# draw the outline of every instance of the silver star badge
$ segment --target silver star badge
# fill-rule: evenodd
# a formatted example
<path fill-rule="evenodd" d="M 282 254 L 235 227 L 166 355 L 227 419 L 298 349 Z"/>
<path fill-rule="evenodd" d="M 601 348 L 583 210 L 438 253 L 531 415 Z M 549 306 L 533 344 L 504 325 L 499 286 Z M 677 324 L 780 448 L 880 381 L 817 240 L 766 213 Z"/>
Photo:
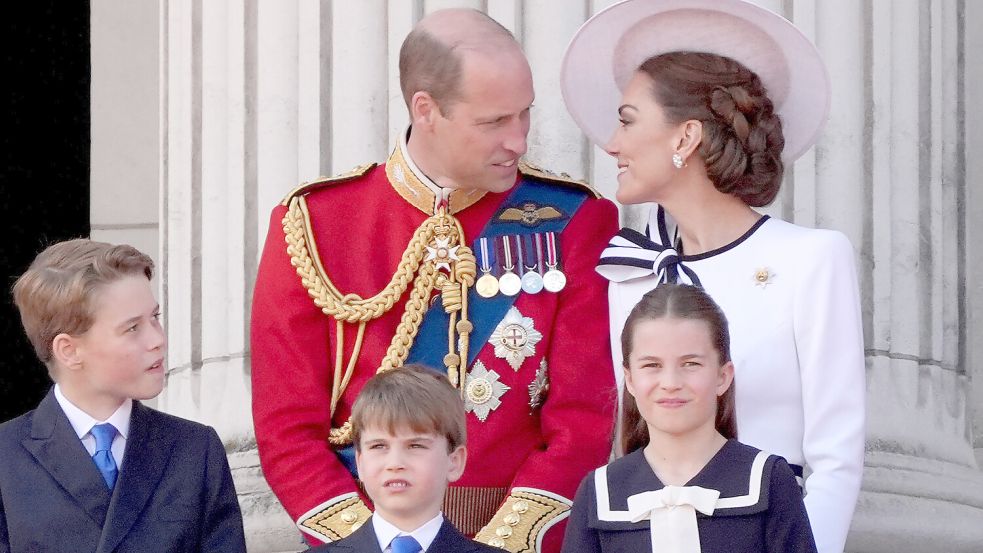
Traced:
<path fill-rule="evenodd" d="M 537 371 L 533 382 L 528 385 L 528 390 L 530 398 L 530 407 L 532 411 L 540 407 L 544 402 L 549 390 L 548 368 L 546 360 L 542 359 L 540 363 L 540 367 Z"/>
<path fill-rule="evenodd" d="M 543 335 L 533 327 L 533 318 L 525 317 L 515 307 L 511 307 L 503 319 L 497 326 L 489 339 L 489 343 L 493 345 L 496 357 L 505 359 L 514 370 L 518 371 L 525 358 L 535 355 L 535 345 L 542 340 Z"/>
<path fill-rule="evenodd" d="M 500 398 L 511 388 L 499 381 L 500 376 L 494 371 L 486 368 L 481 361 L 476 361 L 470 372 L 466 375 L 465 392 L 465 412 L 473 412 L 482 423 L 486 420 L 490 412 L 498 408 L 501 404 Z"/>

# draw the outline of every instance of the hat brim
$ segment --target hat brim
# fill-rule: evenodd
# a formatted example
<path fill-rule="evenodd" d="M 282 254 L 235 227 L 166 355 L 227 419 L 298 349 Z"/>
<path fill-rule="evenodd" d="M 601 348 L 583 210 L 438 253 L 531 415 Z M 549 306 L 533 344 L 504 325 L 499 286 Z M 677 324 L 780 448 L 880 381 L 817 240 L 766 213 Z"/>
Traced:
<path fill-rule="evenodd" d="M 795 160 L 815 143 L 828 116 L 830 99 L 830 83 L 825 65 L 817 49 L 801 31 L 780 15 L 742 0 L 626 0 L 599 12 L 584 23 L 571 40 L 564 57 L 561 70 L 561 91 L 568 110 L 575 121 L 591 141 L 602 147 L 611 137 L 617 125 L 617 110 L 624 88 L 639 65 L 650 57 L 674 51 L 706 52 L 730 57 L 742 63 L 760 77 L 782 122 L 785 145 L 782 158 L 787 163 Z"/>

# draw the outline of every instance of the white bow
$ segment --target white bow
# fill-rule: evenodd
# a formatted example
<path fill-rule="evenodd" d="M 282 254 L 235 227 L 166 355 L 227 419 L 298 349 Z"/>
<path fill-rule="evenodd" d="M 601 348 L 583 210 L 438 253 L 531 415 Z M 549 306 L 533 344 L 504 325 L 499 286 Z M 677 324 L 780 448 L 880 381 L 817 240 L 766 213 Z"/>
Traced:
<path fill-rule="evenodd" d="M 697 524 L 696 510 L 708 516 L 713 513 L 720 494 L 718 490 L 707 489 L 697 486 L 667 486 L 660 490 L 644 492 L 630 496 L 627 500 L 628 509 L 632 522 L 638 522 L 650 518 L 650 532 L 653 552 L 666 553 L 700 553 L 701 549 Z"/>

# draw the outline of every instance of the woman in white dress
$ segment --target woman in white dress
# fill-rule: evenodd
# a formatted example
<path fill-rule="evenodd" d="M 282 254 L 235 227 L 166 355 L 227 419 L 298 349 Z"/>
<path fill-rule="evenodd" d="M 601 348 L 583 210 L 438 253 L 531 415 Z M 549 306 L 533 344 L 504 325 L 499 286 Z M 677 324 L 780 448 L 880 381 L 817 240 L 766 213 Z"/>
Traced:
<path fill-rule="evenodd" d="M 598 13 L 577 32 L 565 56 L 561 81 L 568 110 L 590 139 L 616 158 L 619 169 L 617 199 L 623 204 L 653 203 L 646 234 L 623 228 L 603 255 L 597 270 L 609 280 L 611 335 L 616 367 L 625 364 L 618 339 L 628 314 L 644 293 L 664 282 L 692 283 L 706 289 L 730 320 L 737 399 L 738 438 L 744 443 L 782 456 L 795 468 L 805 466 L 805 501 L 819 553 L 842 553 L 858 496 L 863 468 L 865 376 L 862 326 L 853 248 L 845 236 L 836 231 L 805 228 L 760 214 L 754 208 L 769 204 L 778 193 L 785 167 L 814 144 L 829 111 L 829 85 L 825 67 L 814 46 L 786 19 L 742 0 L 627 0 Z"/>

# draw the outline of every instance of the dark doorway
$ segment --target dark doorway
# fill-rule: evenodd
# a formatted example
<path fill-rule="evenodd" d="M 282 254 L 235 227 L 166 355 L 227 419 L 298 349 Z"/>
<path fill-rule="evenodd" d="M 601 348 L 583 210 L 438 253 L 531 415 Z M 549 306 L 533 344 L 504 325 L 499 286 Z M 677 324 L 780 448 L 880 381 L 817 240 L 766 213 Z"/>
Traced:
<path fill-rule="evenodd" d="M 0 423 L 35 407 L 51 385 L 44 367 L 37 359 L 23 333 L 9 292 L 13 282 L 42 248 L 55 241 L 89 235 L 90 82 L 89 1 L 33 0 L 11 4 L 1 24 L 3 47 L 0 57 L 0 74 L 5 82 L 0 88 L 0 218 L 4 230 L 0 242 L 0 274 L 3 280 L 0 298 Z"/>

